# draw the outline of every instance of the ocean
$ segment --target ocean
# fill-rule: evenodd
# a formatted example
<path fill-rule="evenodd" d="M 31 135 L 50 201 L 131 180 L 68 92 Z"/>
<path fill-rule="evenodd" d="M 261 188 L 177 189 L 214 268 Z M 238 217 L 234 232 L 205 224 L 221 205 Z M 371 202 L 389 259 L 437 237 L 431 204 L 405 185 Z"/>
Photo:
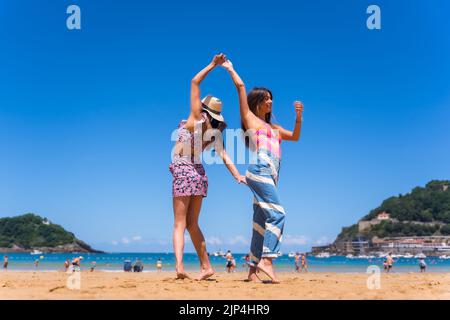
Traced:
<path fill-rule="evenodd" d="M 156 272 L 156 262 L 160 257 L 164 265 L 162 271 L 168 271 L 173 272 L 175 259 L 173 253 L 107 253 L 105 254 L 82 254 L 83 258 L 81 265 L 81 270 L 88 270 L 95 261 L 96 270 L 118 272 L 123 270 L 123 265 L 125 260 L 131 260 L 132 263 L 139 258 L 144 264 L 144 272 Z M 79 256 L 80 254 L 67 254 L 63 253 L 43 254 L 34 255 L 27 253 L 0 254 L 3 255 L 8 255 L 9 259 L 8 271 L 31 271 L 35 270 L 48 271 L 64 270 L 64 261 Z M 341 256 L 332 256 L 328 258 L 321 258 L 310 256 L 307 257 L 309 272 L 366 273 L 369 266 L 377 266 L 383 269 L 383 258 L 365 259 L 351 259 Z M 409 259 L 403 258 L 395 259 L 393 272 L 419 272 L 418 259 L 414 258 Z M 430 257 L 425 260 L 428 266 L 427 272 L 450 272 L 450 259 L 445 260 L 434 257 Z M 290 272 L 295 270 L 294 259 L 284 255 L 275 260 L 276 271 L 283 272 Z M 186 270 L 192 272 L 198 271 L 199 267 L 199 261 L 196 253 L 185 253 L 184 260 Z M 211 256 L 210 258 L 214 268 L 218 272 L 225 271 L 226 260 L 222 257 Z M 237 267 L 236 271 L 245 271 L 244 262 L 245 254 L 233 254 L 236 260 Z M 38 268 L 33 265 L 36 260 L 39 260 Z"/>

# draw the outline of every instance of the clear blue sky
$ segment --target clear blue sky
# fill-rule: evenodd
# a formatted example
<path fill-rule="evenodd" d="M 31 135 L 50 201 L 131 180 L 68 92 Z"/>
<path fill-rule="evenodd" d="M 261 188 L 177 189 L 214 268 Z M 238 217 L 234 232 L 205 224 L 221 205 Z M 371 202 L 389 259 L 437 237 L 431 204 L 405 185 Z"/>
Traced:
<path fill-rule="evenodd" d="M 180 120 L 189 116 L 189 80 L 218 52 L 226 52 L 249 88 L 262 84 L 274 92 L 274 112 L 279 123 L 288 129 L 294 121 L 293 101 L 300 98 L 305 104 L 303 133 L 299 143 L 284 143 L 280 185 L 281 197 L 287 212 L 283 252 L 307 249 L 312 245 L 333 240 L 343 226 L 352 224 L 387 197 L 408 191 L 431 180 L 450 178 L 450 2 L 446 0 L 424 1 L 269 1 L 170 1 L 166 3 L 149 1 L 51 0 L 0 0 L 0 217 L 35 212 L 72 231 L 80 238 L 100 249 L 119 251 L 171 251 L 172 206 L 171 176 L 168 170 L 172 145 L 169 136 Z M 251 234 L 252 196 L 246 187 L 235 184 L 225 167 L 215 165 L 206 168 L 210 181 L 209 195 L 204 202 L 201 221 L 211 251 L 219 249 L 245 252 Z M 224 69 L 216 69 L 202 85 L 202 94 L 212 93 L 223 99 L 225 116 L 230 128 L 240 127 L 236 91 Z M 366 7 L 377 3 L 382 9 L 382 30 L 373 32 L 366 28 Z M 69 31 L 66 27 L 66 8 L 71 4 L 80 5 L 82 14 L 82 31 Z M 238 167 L 244 173 L 246 165 Z"/>

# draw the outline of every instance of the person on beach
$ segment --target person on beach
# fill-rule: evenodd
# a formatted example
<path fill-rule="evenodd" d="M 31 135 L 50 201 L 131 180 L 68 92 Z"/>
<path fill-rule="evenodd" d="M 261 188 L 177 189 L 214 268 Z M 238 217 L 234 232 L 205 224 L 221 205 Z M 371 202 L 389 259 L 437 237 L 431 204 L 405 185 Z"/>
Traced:
<path fill-rule="evenodd" d="M 160 257 L 157 261 L 156 266 L 158 272 L 161 272 L 162 270 L 162 261 Z"/>
<path fill-rule="evenodd" d="M 132 265 L 131 260 L 127 259 L 124 261 L 123 268 L 124 272 L 133 272 L 131 271 L 135 272 L 134 270 L 134 266 Z"/>
<path fill-rule="evenodd" d="M 393 260 L 392 255 L 390 252 L 386 258 L 385 263 L 385 267 L 386 273 L 388 273 L 392 270 L 394 262 L 394 258 Z"/>
<path fill-rule="evenodd" d="M 233 257 L 230 250 L 228 250 L 226 256 L 225 254 L 226 262 L 226 269 L 228 273 L 231 273 L 233 265 L 232 259 L 233 261 Z"/>
<path fill-rule="evenodd" d="M 187 228 L 201 264 L 201 270 L 195 280 L 204 280 L 212 276 L 215 272 L 211 265 L 206 248 L 206 243 L 198 222 L 203 198 L 207 196 L 208 180 L 200 158 L 202 152 L 207 149 L 214 148 L 238 183 L 245 183 L 245 177 L 241 176 L 224 149 L 222 139 L 220 134 L 226 127 L 221 111 L 223 106 L 221 100 L 210 95 L 200 100 L 200 84 L 211 71 L 224 62 L 226 58 L 224 54 L 215 55 L 211 62 L 191 80 L 190 114 L 187 120 L 181 121 L 178 127 L 177 140 L 173 152 L 173 157 L 169 169 L 173 176 L 173 182 L 172 187 L 174 219 L 173 242 L 176 261 L 176 268 L 177 278 L 181 279 L 188 278 L 183 265 L 184 237 L 185 232 Z M 213 138 L 207 138 L 212 132 Z"/>
<path fill-rule="evenodd" d="M 34 267 L 37 269 L 39 265 L 39 259 L 36 259 L 34 262 Z"/>
<path fill-rule="evenodd" d="M 77 257 L 75 257 L 72 261 L 72 268 L 74 272 L 80 270 L 80 266 L 81 260 L 84 258 L 81 256 Z"/>
<path fill-rule="evenodd" d="M 295 258 L 295 270 L 296 272 L 300 272 L 300 257 L 301 257 L 299 253 L 297 252 L 295 255 L 294 260 Z"/>
<path fill-rule="evenodd" d="M 144 268 L 144 266 L 141 260 L 139 259 L 137 259 L 133 266 L 133 272 L 142 272 Z"/>
<path fill-rule="evenodd" d="M 236 265 L 236 261 L 234 257 L 232 257 L 232 261 L 231 272 L 235 272 L 237 267 Z"/>
<path fill-rule="evenodd" d="M 273 260 L 279 256 L 280 245 L 285 219 L 285 211 L 280 202 L 277 187 L 280 165 L 281 152 L 280 145 L 282 140 L 298 141 L 300 136 L 302 120 L 303 104 L 298 101 L 294 102 L 296 117 L 294 130 L 290 131 L 272 123 L 272 92 L 265 88 L 254 88 L 247 94 L 244 83 L 234 69 L 231 61 L 227 60 L 221 65 L 229 72 L 238 92 L 242 127 L 246 133 L 245 144 L 256 152 L 256 163 L 250 164 L 246 174 L 246 181 L 254 195 L 253 234 L 251 244 L 251 257 L 252 263 L 248 276 L 250 281 L 259 281 L 255 270 L 260 270 L 270 277 L 273 283 L 279 283 L 274 270 Z"/>
<path fill-rule="evenodd" d="M 249 268 L 249 263 L 251 262 L 250 257 L 249 253 L 248 255 L 247 253 L 244 258 L 245 262 L 243 265 L 244 268 L 247 269 Z"/>
<path fill-rule="evenodd" d="M 8 266 L 9 262 L 9 258 L 6 254 L 4 257 L 4 261 L 3 266 L 4 271 L 7 271 Z"/>
<path fill-rule="evenodd" d="M 90 272 L 94 272 L 94 271 L 96 267 L 96 263 L 94 260 L 91 264 L 90 268 Z"/>
<path fill-rule="evenodd" d="M 306 254 L 302 254 L 301 257 L 301 272 L 308 272 L 308 267 L 307 263 Z"/>
<path fill-rule="evenodd" d="M 424 258 L 420 258 L 419 260 L 419 264 L 420 272 L 422 273 L 426 271 L 427 265 Z"/>
<path fill-rule="evenodd" d="M 66 272 L 67 272 L 70 266 L 70 261 L 71 260 L 67 259 L 66 260 L 64 263 L 64 267 Z"/>

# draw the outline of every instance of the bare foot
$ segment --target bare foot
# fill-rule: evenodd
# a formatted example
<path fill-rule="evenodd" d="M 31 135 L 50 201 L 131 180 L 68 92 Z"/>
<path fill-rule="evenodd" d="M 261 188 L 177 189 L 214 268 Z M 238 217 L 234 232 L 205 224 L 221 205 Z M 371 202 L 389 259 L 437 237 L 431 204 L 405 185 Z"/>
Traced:
<path fill-rule="evenodd" d="M 184 268 L 182 267 L 178 267 L 180 268 L 176 268 L 177 278 L 175 279 L 190 279 L 190 278 L 184 270 Z"/>
<path fill-rule="evenodd" d="M 260 278 L 257 275 L 257 271 L 256 267 L 250 267 L 248 276 L 247 280 L 250 282 L 262 282 Z"/>
<path fill-rule="evenodd" d="M 264 258 L 258 263 L 259 264 L 255 267 L 259 270 L 265 273 L 272 281 L 272 283 L 277 284 L 281 282 L 277 279 L 277 278 L 273 269 L 272 259 L 268 258 Z"/>
<path fill-rule="evenodd" d="M 175 279 L 190 279 L 190 277 L 184 272 L 177 272 L 177 278 Z"/>
<path fill-rule="evenodd" d="M 205 280 L 211 277 L 215 273 L 214 269 L 210 268 L 208 269 L 203 269 L 200 273 L 195 279 L 199 281 Z"/>

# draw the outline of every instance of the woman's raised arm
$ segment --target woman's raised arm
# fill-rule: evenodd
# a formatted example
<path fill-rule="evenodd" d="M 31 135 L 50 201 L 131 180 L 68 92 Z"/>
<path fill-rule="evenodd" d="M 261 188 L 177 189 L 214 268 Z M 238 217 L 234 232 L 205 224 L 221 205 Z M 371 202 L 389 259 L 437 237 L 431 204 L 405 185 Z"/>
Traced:
<path fill-rule="evenodd" d="M 218 54 L 220 55 L 215 55 L 211 63 L 199 72 L 191 81 L 191 114 L 195 120 L 200 120 L 201 116 L 202 105 L 201 101 L 200 92 L 200 84 L 205 78 L 211 70 L 212 71 L 217 65 L 221 65 L 224 62 L 226 58 L 224 54 Z"/>
<path fill-rule="evenodd" d="M 257 121 L 259 120 L 257 118 L 250 109 L 248 105 L 245 84 L 237 73 L 234 69 L 233 65 L 230 60 L 227 60 L 221 65 L 229 72 L 238 92 L 241 118 L 243 122 L 246 129 L 252 129 L 258 125 Z"/>
<path fill-rule="evenodd" d="M 296 119 L 294 129 L 293 131 L 287 130 L 282 127 L 278 125 L 273 125 L 274 128 L 280 132 L 282 140 L 295 141 L 299 141 L 302 126 L 303 116 L 302 117 L 303 109 L 303 103 L 299 101 L 295 101 L 294 103 L 296 115 Z"/>

